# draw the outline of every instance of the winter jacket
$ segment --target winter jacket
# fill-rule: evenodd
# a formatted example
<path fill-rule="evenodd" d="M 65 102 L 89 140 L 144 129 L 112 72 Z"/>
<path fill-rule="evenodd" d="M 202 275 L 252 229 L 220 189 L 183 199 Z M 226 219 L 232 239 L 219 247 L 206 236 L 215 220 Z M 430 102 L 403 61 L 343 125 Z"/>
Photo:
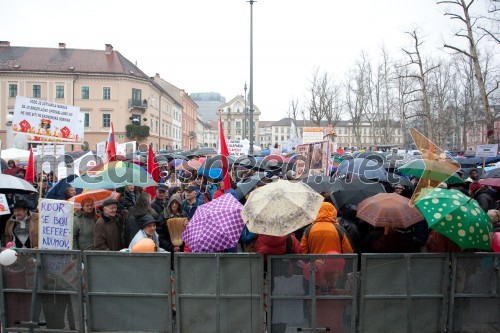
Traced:
<path fill-rule="evenodd" d="M 200 206 L 204 204 L 204 196 L 200 195 L 197 194 L 196 200 L 195 201 L 193 205 L 191 205 L 186 201 L 188 200 L 184 200 L 182 204 L 182 209 L 188 218 L 189 219 L 191 219 L 193 217 L 196 210 L 198 206 Z"/>
<path fill-rule="evenodd" d="M 495 209 L 496 207 L 496 202 L 493 196 L 490 192 L 490 191 L 489 187 L 485 186 L 484 186 L 478 190 L 474 193 L 474 198 L 478 203 L 482 209 L 486 212 L 491 209 Z"/>
<path fill-rule="evenodd" d="M 125 244 L 129 244 L 132 239 L 137 233 L 141 228 L 139 220 L 147 214 L 150 214 L 156 219 L 158 216 L 154 209 L 150 208 L 148 210 L 140 208 L 140 209 L 136 206 L 130 207 L 130 209 L 125 219 L 124 228 L 124 240 Z"/>
<path fill-rule="evenodd" d="M 39 219 L 38 214 L 33 212 L 29 212 L 27 218 L 25 219 L 29 219 L 28 234 L 29 234 L 28 239 L 25 243 L 25 246 L 29 248 L 38 248 L 39 244 L 38 245 L 39 231 Z M 5 245 L 9 242 L 15 242 L 15 247 L 22 248 L 22 243 L 18 239 L 14 237 L 14 230 L 17 222 L 12 218 L 7 221 L 5 229 Z"/>
<path fill-rule="evenodd" d="M 123 224 L 121 220 L 118 216 L 112 217 L 107 216 L 103 214 L 97 221 L 94 230 L 94 250 L 107 251 L 118 251 L 123 248 L 122 233 L 123 228 Z"/>
<path fill-rule="evenodd" d="M 337 211 L 331 203 L 323 202 L 315 221 L 313 223 L 309 232 L 306 230 L 303 235 L 301 242 L 301 252 L 305 254 L 324 254 L 330 251 L 335 251 L 339 253 L 353 253 L 352 247 L 347 236 L 343 234 L 342 241 L 336 227 L 333 225 L 338 223 L 336 219 L 337 215 Z"/>
<path fill-rule="evenodd" d="M 158 215 L 162 214 L 163 211 L 167 204 L 168 200 L 167 200 L 163 202 L 157 198 L 151 202 L 151 208 L 155 210 Z"/>
<path fill-rule="evenodd" d="M 296 254 L 301 253 L 301 247 L 299 241 L 296 239 L 294 233 L 284 236 L 258 235 L 255 242 L 254 247 L 256 253 L 263 253 L 265 262 L 267 262 L 267 254 L 287 254 L 287 239 L 290 235 L 292 244 L 289 254 Z"/>
<path fill-rule="evenodd" d="M 133 205 L 134 207 L 136 199 L 136 195 L 134 192 L 130 192 L 125 190 L 124 191 L 123 195 L 120 196 L 119 202 L 122 209 L 124 209 L 129 210 Z"/>
<path fill-rule="evenodd" d="M 157 231 L 159 238 L 160 247 L 170 252 L 174 252 L 173 247 L 171 240 L 170 234 L 168 228 L 167 221 L 169 218 L 182 217 L 186 217 L 186 215 L 182 209 L 182 200 L 178 194 L 173 194 L 166 206 L 163 212 L 158 219 L 159 223 L 158 224 Z M 177 201 L 179 204 L 178 212 L 174 214 L 170 210 L 170 206 L 173 201 Z M 179 248 L 182 253 L 184 249 L 184 244 Z"/>
<path fill-rule="evenodd" d="M 157 248 L 156 252 L 165 252 L 165 250 L 159 246 L 159 237 L 157 233 L 155 231 L 155 235 L 152 238 L 147 235 L 143 230 L 138 231 L 130 243 L 129 247 L 129 250 L 131 250 L 137 242 L 143 239 L 148 238 L 152 239 L 156 245 L 156 249 Z"/>
<path fill-rule="evenodd" d="M 97 219 L 95 212 L 90 213 L 86 213 L 79 209 L 75 214 L 73 225 L 73 250 L 93 250 L 94 248 L 93 240 L 94 230 Z"/>

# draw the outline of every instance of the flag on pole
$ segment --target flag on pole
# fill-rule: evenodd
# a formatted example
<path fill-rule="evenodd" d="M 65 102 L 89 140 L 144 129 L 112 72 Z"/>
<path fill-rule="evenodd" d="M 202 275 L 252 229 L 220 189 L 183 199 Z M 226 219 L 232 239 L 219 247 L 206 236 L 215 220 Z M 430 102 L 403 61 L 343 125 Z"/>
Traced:
<path fill-rule="evenodd" d="M 28 161 L 27 168 L 26 166 L 25 180 L 30 183 L 35 183 L 35 165 L 33 151 L 31 147 L 30 148 L 30 153 Z"/>
<path fill-rule="evenodd" d="M 113 123 L 111 122 L 110 126 L 110 130 L 108 138 L 107 149 L 107 161 L 109 162 L 116 161 L 116 144 L 114 132 Z"/>
<path fill-rule="evenodd" d="M 229 154 L 223 130 L 222 121 L 220 117 L 219 119 L 219 123 L 220 143 L 221 159 L 222 163 L 222 169 L 224 184 L 224 188 L 226 191 L 230 189 L 231 189 L 231 184 L 229 174 L 227 156 L 228 158 Z"/>
<path fill-rule="evenodd" d="M 147 167 L 147 171 L 151 176 L 155 182 L 159 182 L 159 175 L 160 177 L 159 168 L 157 163 L 155 160 L 155 155 L 152 148 L 152 144 L 150 144 L 148 150 Z M 145 191 L 151 195 L 151 199 L 153 200 L 156 194 L 156 186 L 148 186 L 150 187 L 146 187 Z"/>

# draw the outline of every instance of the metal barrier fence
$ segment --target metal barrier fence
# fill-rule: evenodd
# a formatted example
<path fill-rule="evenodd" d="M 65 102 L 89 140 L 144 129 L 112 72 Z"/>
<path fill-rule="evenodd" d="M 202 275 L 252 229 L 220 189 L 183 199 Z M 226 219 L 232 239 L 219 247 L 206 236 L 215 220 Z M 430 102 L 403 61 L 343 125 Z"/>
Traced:
<path fill-rule="evenodd" d="M 2 332 L 84 332 L 82 288 L 82 253 L 78 251 L 49 251 L 21 249 L 18 252 L 18 258 L 15 263 L 7 267 L 3 267 L 0 276 L 0 284 L 2 295 L 0 300 Z"/>
<path fill-rule="evenodd" d="M 175 332 L 245 332 L 292 333 L 300 331 L 321 332 L 442 332 L 479 333 L 500 332 L 500 253 L 452 254 L 365 254 L 361 256 L 361 268 L 358 273 L 358 255 L 295 255 L 267 256 L 267 319 L 265 308 L 264 262 L 262 255 L 244 253 L 232 254 L 175 254 L 175 300 L 177 313 L 173 316 L 170 253 L 139 254 L 91 251 L 82 253 L 78 251 L 22 250 L 12 266 L 0 266 L 0 316 L 2 332 Z M 85 276 L 81 270 L 85 262 Z M 84 319 L 84 304 L 87 311 Z"/>
<path fill-rule="evenodd" d="M 264 333 L 263 263 L 263 255 L 246 253 L 228 254 L 192 254 L 180 253 L 175 255 L 175 272 L 177 332 L 207 332 L 230 333 L 234 332 L 243 333 Z"/>

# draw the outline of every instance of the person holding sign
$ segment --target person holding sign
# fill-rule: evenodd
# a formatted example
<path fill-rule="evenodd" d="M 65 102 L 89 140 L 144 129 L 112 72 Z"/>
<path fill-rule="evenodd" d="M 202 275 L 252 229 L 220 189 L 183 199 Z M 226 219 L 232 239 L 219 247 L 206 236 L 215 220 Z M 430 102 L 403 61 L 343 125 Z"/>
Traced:
<path fill-rule="evenodd" d="M 89 197 L 82 200 L 81 204 L 82 208 L 81 210 L 75 212 L 75 216 L 73 226 L 73 250 L 93 250 L 94 248 L 93 240 L 94 232 L 95 224 L 96 226 L 97 217 L 94 206 L 93 198 Z"/>
<path fill-rule="evenodd" d="M 109 251 L 120 251 L 123 247 L 122 233 L 123 227 L 123 223 L 117 214 L 117 209 L 118 201 L 110 199 L 103 202 L 103 212 L 101 217 L 97 221 L 94 230 L 93 242 L 94 246 L 94 250 Z"/>
<path fill-rule="evenodd" d="M 9 242 L 13 242 L 17 248 L 38 248 L 39 222 L 38 213 L 30 212 L 28 203 L 24 200 L 17 200 L 13 207 L 13 215 L 7 222 L 5 232 L 5 245 Z"/>

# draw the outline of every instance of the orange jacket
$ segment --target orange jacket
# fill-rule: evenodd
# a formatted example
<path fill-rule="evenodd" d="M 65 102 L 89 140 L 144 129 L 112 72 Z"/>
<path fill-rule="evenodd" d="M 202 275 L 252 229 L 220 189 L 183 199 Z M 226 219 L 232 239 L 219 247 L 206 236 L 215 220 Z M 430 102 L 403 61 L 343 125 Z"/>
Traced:
<path fill-rule="evenodd" d="M 330 251 L 336 251 L 339 253 L 352 253 L 354 252 L 347 236 L 347 234 L 344 234 L 341 245 L 339 233 L 333 224 L 339 223 L 336 221 L 337 212 L 334 206 L 330 203 L 324 202 L 321 207 L 308 235 L 305 231 L 301 241 L 301 252 L 307 254 L 324 254 Z"/>

